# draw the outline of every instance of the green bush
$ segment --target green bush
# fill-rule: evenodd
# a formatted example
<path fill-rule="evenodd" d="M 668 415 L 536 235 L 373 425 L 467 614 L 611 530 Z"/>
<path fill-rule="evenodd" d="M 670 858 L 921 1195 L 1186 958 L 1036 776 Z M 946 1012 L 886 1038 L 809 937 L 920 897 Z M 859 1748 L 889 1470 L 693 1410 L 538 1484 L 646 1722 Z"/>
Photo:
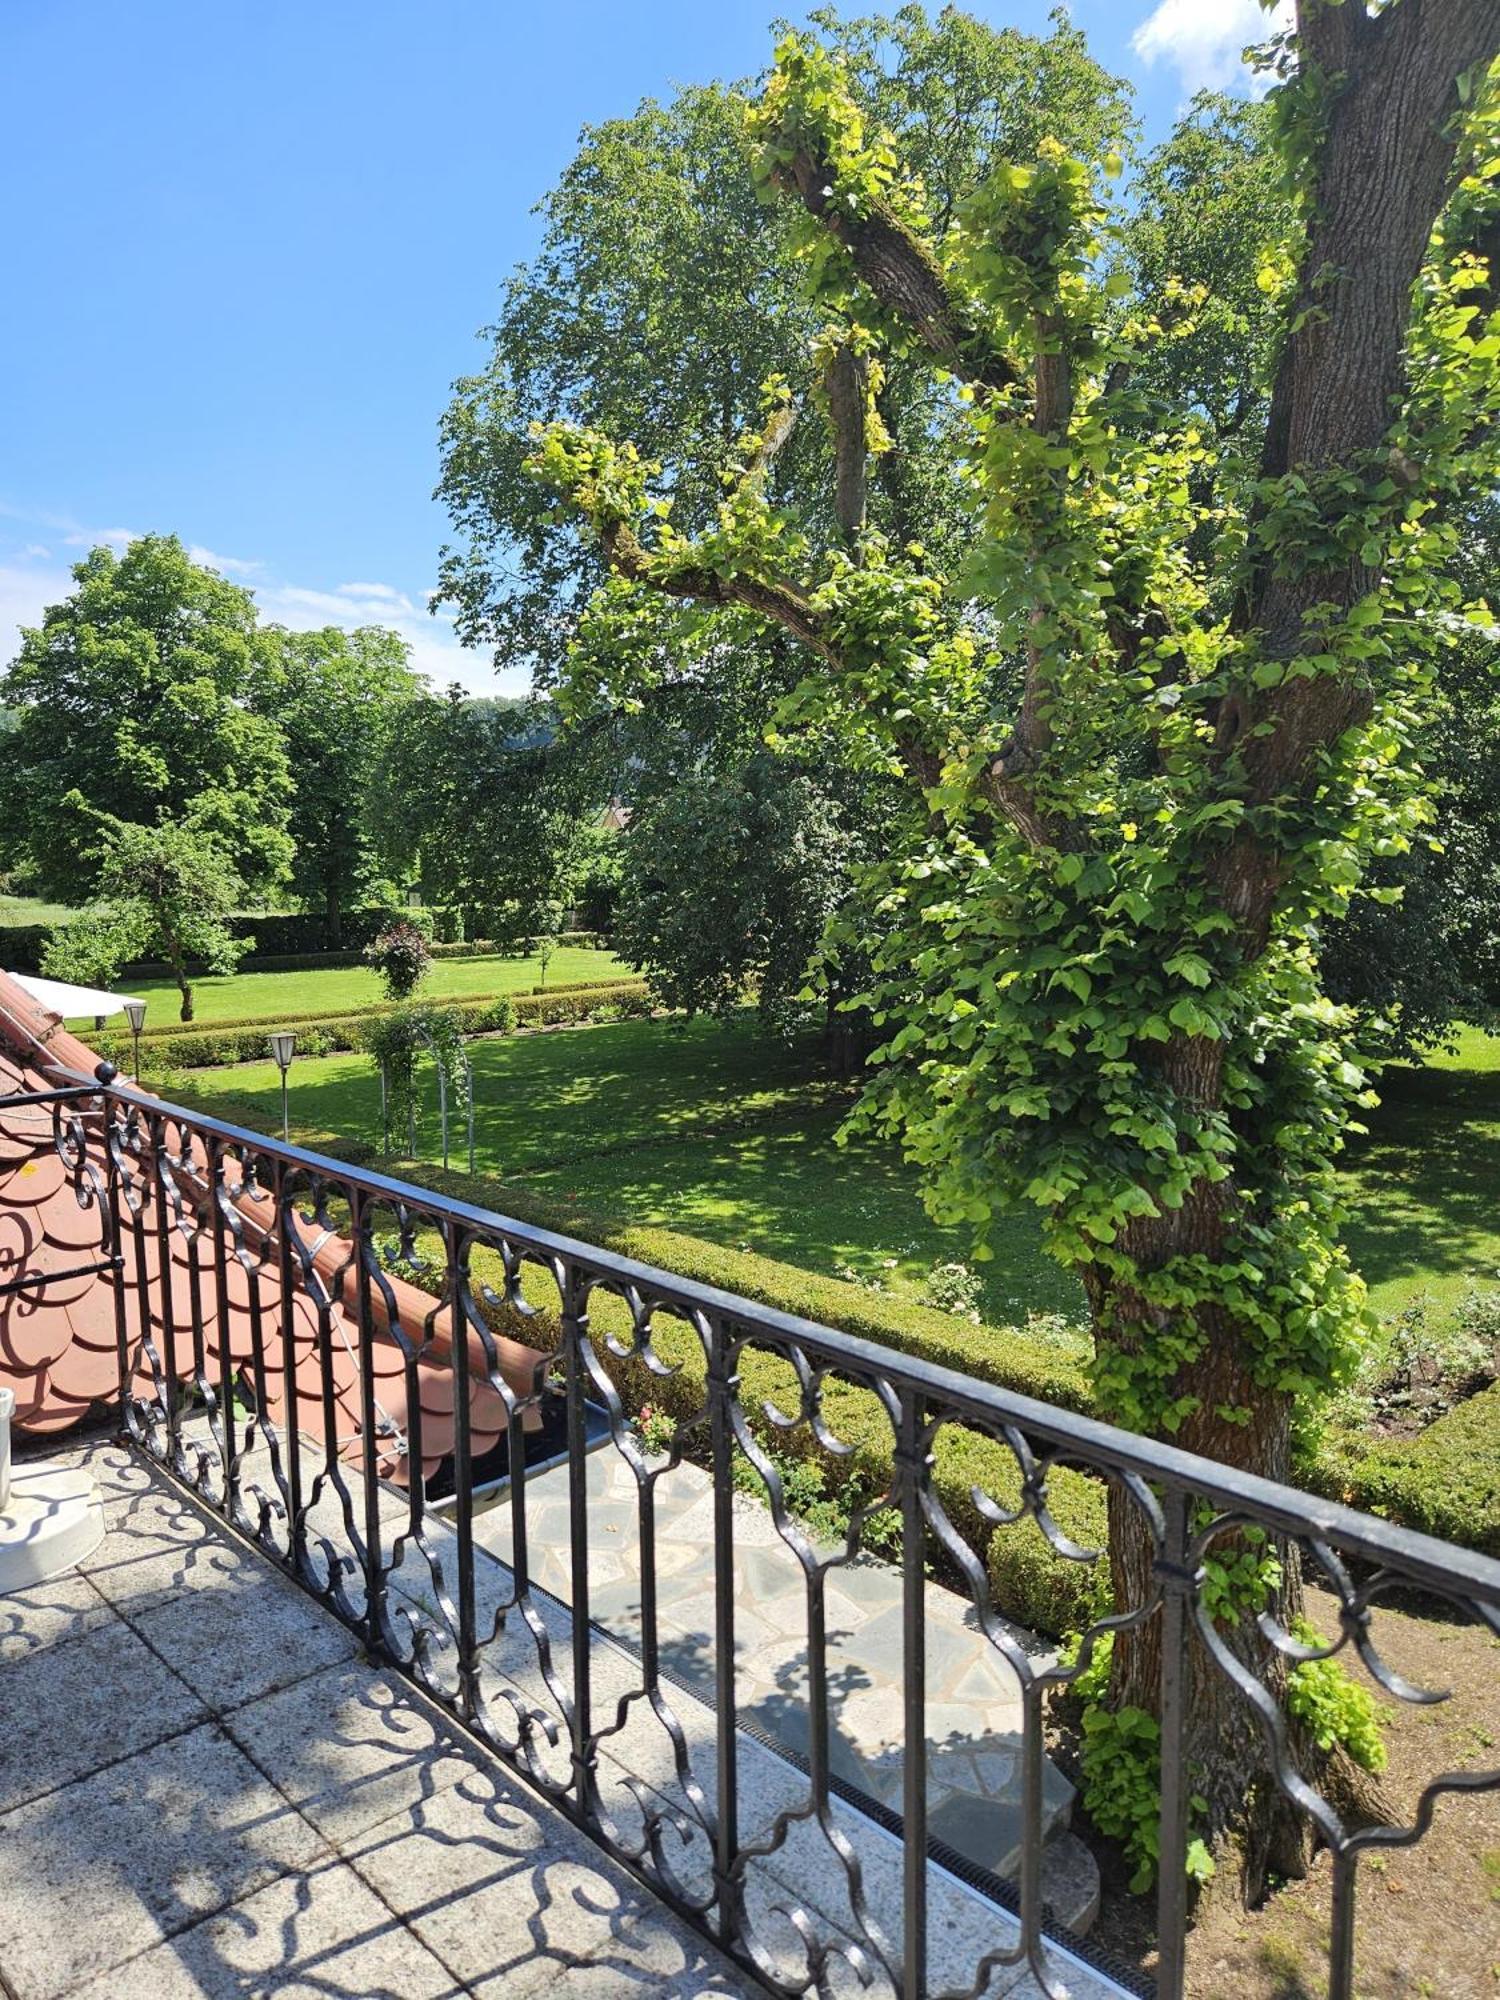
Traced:
<path fill-rule="evenodd" d="M 1500 1386 L 1499 1382 L 1465 1400 L 1413 1438 L 1371 1438 L 1354 1432 L 1330 1433 L 1296 1467 L 1298 1477 L 1316 1491 L 1404 1525 L 1500 1557 Z"/>

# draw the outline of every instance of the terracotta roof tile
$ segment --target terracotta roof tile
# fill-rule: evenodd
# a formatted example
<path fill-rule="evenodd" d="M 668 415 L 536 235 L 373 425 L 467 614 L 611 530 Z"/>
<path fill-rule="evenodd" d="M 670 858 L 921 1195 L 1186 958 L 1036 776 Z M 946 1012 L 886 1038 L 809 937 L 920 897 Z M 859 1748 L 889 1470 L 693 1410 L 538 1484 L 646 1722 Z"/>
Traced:
<path fill-rule="evenodd" d="M 0 1107 L 0 1285 L 20 1275 L 53 1275 L 52 1284 L 0 1297 L 0 1384 L 16 1390 L 18 1428 L 36 1434 L 63 1431 L 118 1394 L 115 1290 L 108 1275 L 58 1276 L 101 1255 L 100 1212 L 57 1151 L 50 1107 Z M 222 1306 L 212 1225 L 207 1219 L 208 1155 L 202 1140 L 169 1127 L 166 1138 L 179 1205 L 169 1212 L 165 1262 L 153 1214 L 142 1229 L 123 1214 L 127 1323 L 138 1341 L 134 1365 L 139 1394 L 152 1394 L 153 1376 L 139 1344 L 139 1287 L 144 1275 L 148 1326 L 159 1364 L 165 1368 L 169 1312 L 177 1377 L 189 1381 L 198 1366 L 216 1388 L 225 1361 L 246 1384 L 254 1377 L 254 1298 L 259 1302 L 268 1417 L 287 1422 L 281 1273 L 271 1201 L 239 1186 L 236 1163 L 227 1163 L 225 1181 L 233 1211 L 224 1234 Z M 372 1374 L 378 1415 L 375 1453 L 382 1476 L 405 1482 L 418 1428 L 423 1473 L 431 1474 L 452 1451 L 454 1416 L 451 1309 L 404 1280 L 392 1276 L 369 1287 Z M 354 1464 L 364 1458 L 354 1251 L 349 1241 L 315 1224 L 301 1224 L 293 1256 L 294 1284 L 289 1317 L 297 1423 L 323 1449 L 325 1379 L 332 1392 L 336 1447 Z M 98 1058 L 8 977 L 0 972 L 0 1096 L 41 1089 L 92 1075 Z M 488 1382 L 484 1342 L 470 1331 L 470 1432 L 475 1457 L 491 1448 L 507 1428 L 505 1401 Z M 502 1377 L 517 1395 L 530 1395 L 541 1353 L 503 1335 L 492 1337 Z M 100 1163 L 100 1116 L 84 1114 L 95 1164 Z"/>

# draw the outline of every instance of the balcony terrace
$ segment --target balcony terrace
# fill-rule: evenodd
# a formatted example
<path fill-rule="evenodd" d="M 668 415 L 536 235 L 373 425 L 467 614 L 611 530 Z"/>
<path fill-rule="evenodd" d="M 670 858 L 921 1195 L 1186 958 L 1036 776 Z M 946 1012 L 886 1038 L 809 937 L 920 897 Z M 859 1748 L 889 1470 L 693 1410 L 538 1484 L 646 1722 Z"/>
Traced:
<path fill-rule="evenodd" d="M 1500 1771 L 1441 1777 L 1406 1829 L 1349 1827 L 1303 1778 L 1278 1704 L 1205 1609 L 1202 1562 L 1217 1537 L 1248 1521 L 1303 1553 L 1347 1648 L 1401 1700 L 1370 1639 L 1370 1604 L 1397 1583 L 1448 1599 L 1500 1634 L 1500 1564 L 452 1200 L 181 1111 L 125 1085 L 0 976 L 0 1381 L 15 1389 L 25 1458 L 94 1475 L 104 1533 L 70 1573 L 0 1599 L 6 1730 L 0 1745 L 0 1990 L 10 2000 L 272 1993 L 683 1996 L 712 1993 L 1071 1996 L 1185 1992 L 1190 1775 L 1180 1749 L 1193 1672 L 1224 1672 L 1262 1718 L 1286 1789 L 1333 1850 L 1330 1994 L 1354 1996 L 1355 1871 L 1369 1847 L 1420 1837 L 1440 1792 L 1500 1786 Z M 1072 1792 L 1046 1756 L 1047 1701 L 1070 1670 L 995 1610 L 984 1552 L 999 1525 L 1080 1569 L 1100 1561 L 1054 1526 L 1048 1488 L 1063 1466 L 1087 1467 L 1141 1514 L 1157 1550 L 1149 1594 L 1111 1622 L 1159 1627 L 1163 1663 L 1159 1947 L 1142 1974 L 1081 1939 L 1097 1894 L 1092 1863 L 1066 1828 Z M 837 1544 L 813 1536 L 792 1510 L 765 1430 L 839 1457 L 839 1423 L 861 1411 L 885 1427 L 895 1474 Z M 621 1386 L 684 1371 L 702 1387 L 695 1413 L 651 1446 L 628 1415 Z M 932 1473 L 941 1440 L 959 1432 L 985 1448 L 964 1513 Z M 750 1361 L 780 1370 L 769 1410 L 741 1390 Z M 68 1434 L 104 1411 L 119 1442 Z"/>

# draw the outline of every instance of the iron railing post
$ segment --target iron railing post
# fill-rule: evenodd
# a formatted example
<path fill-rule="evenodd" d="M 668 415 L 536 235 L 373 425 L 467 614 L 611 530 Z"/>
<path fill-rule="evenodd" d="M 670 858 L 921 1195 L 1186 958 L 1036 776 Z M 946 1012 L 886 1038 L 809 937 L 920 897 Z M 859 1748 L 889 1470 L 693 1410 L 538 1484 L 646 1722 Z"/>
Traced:
<path fill-rule="evenodd" d="M 739 1388 L 738 1376 L 730 1369 L 731 1339 L 724 1317 L 716 1313 L 708 1317 L 707 1389 L 713 1490 L 714 1636 L 716 1804 L 714 1824 L 714 1875 L 719 1936 L 728 1945 L 739 1931 L 739 1885 L 736 1868 L 739 1845 L 735 1638 L 735 1559 L 732 1407 Z"/>
<path fill-rule="evenodd" d="M 1329 2000 L 1352 2000 L 1354 1989 L 1356 1892 L 1356 1873 L 1358 1849 L 1346 1849 L 1334 1855 L 1331 1901 Z"/>
<path fill-rule="evenodd" d="M 1188 1567 L 1190 1502 L 1187 1491 L 1171 1486 L 1163 1496 L 1164 1532 L 1155 1571 L 1160 1588 L 1160 1817 L 1158 1851 L 1158 2000 L 1182 2000 L 1186 1966 L 1188 1806 L 1188 1777 L 1185 1743 L 1191 1674 L 1188 1609 L 1199 1579 Z"/>
<path fill-rule="evenodd" d="M 445 1277 L 449 1305 L 451 1366 L 454 1380 L 454 1480 L 457 1553 L 458 1661 L 458 1707 L 464 1721 L 472 1721 L 479 1710 L 479 1681 L 473 1549 L 473 1497 L 469 1329 L 464 1302 L 457 1226 L 450 1218 L 443 1226 Z M 410 1476 L 420 1476 L 420 1468 L 415 1468 Z"/>
<path fill-rule="evenodd" d="M 570 1713 L 571 1755 L 577 1808 L 588 1824 L 595 1820 L 595 1753 L 592 1728 L 592 1653 L 590 1625 L 588 1467 L 585 1391 L 588 1375 L 582 1347 L 589 1338 L 585 1283 L 577 1266 L 569 1262 L 564 1271 L 561 1318 L 567 1422 L 570 1541 L 570 1591 L 573 1683 Z"/>
<path fill-rule="evenodd" d="M 301 1460 L 302 1438 L 298 1414 L 294 1308 L 293 1261 L 288 1224 L 287 1160 L 276 1156 L 273 1167 L 271 1195 L 275 1220 L 280 1309 L 277 1317 L 281 1339 L 280 1365 L 285 1413 L 286 1465 L 288 1520 L 288 1563 L 296 1577 L 306 1581 L 305 1530 Z"/>
<path fill-rule="evenodd" d="M 896 1457 L 902 1536 L 904 1767 L 903 1772 L 903 2000 L 923 2000 L 927 1989 L 927 1940 L 928 1918 L 926 1682 L 925 1517 L 923 1494 L 929 1463 L 924 1439 L 925 1405 L 921 1394 L 908 1390 L 901 1395 Z"/>
<path fill-rule="evenodd" d="M 361 1466 L 364 1506 L 365 1627 L 372 1649 L 384 1650 L 386 1579 L 383 1561 L 377 1450 L 378 1446 L 372 1348 L 374 1333 L 368 1260 L 373 1256 L 373 1232 L 368 1201 L 357 1193 L 351 1203 L 350 1224 L 354 1253 L 361 1433 Z M 408 1480 L 421 1481 L 423 1465 L 416 1449 L 408 1463 Z M 334 1299 L 320 1316 L 327 1323 L 338 1306 Z M 330 1439 L 330 1455 L 337 1457 L 337 1437 Z M 410 1488 L 415 1503 L 417 1490 Z"/>

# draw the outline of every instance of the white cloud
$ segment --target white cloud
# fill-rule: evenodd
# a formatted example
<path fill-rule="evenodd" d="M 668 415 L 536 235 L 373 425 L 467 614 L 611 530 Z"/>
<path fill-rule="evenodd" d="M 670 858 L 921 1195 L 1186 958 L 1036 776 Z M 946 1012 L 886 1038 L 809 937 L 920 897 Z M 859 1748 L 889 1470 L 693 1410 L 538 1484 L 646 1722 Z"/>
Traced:
<path fill-rule="evenodd" d="M 257 561 L 221 555 L 200 545 L 191 545 L 186 551 L 191 561 L 201 566 L 213 569 L 223 575 L 255 575 L 263 569 L 264 565 Z"/>
<path fill-rule="evenodd" d="M 381 581 L 358 581 L 327 588 L 283 581 L 269 576 L 263 561 L 221 556 L 197 544 L 188 549 L 193 560 L 221 572 L 250 579 L 261 621 L 300 630 L 332 625 L 348 630 L 375 624 L 396 630 L 409 645 L 413 668 L 440 691 L 456 682 L 475 694 L 527 693 L 530 679 L 525 670 L 496 673 L 489 655 L 460 645 L 451 615 L 427 613 L 425 601 Z M 45 608 L 62 600 L 73 586 L 69 569 L 52 560 L 44 546 L 18 539 L 7 549 L 0 537 L 0 668 L 13 660 L 19 647 L 21 626 L 40 626 Z M 105 543 L 118 549 L 135 538 L 125 530 L 87 532 L 71 522 L 64 523 L 0 503 L 0 517 L 65 528 L 60 546 L 82 549 Z"/>
<path fill-rule="evenodd" d="M 140 538 L 140 531 L 122 528 L 110 528 L 93 531 L 76 531 L 65 534 L 62 539 L 65 546 L 87 550 L 103 544 L 120 553 L 133 541 Z"/>
<path fill-rule="evenodd" d="M 1255 88 L 1254 81 L 1240 59 L 1244 48 L 1292 25 L 1292 0 L 1281 0 L 1269 14 L 1257 0 L 1160 0 L 1152 13 L 1136 29 L 1130 42 L 1135 54 L 1150 67 L 1163 59 L 1175 68 L 1185 93 L 1191 94 L 1202 89 Z"/>
<path fill-rule="evenodd" d="M 40 626 L 44 608 L 65 596 L 73 583 L 67 568 L 45 567 L 35 562 L 0 561 L 0 667 L 7 665 L 15 658 L 20 644 L 20 626 Z"/>
<path fill-rule="evenodd" d="M 254 594 L 263 620 L 301 630 L 332 624 L 348 630 L 374 624 L 398 631 L 410 648 L 413 668 L 440 691 L 456 681 L 474 694 L 525 694 L 529 689 L 529 675 L 525 670 L 496 672 L 488 655 L 462 646 L 455 635 L 453 618 L 445 613 L 430 614 L 410 596 L 387 584 L 360 582 L 328 590 L 273 583 L 257 583 Z"/>

